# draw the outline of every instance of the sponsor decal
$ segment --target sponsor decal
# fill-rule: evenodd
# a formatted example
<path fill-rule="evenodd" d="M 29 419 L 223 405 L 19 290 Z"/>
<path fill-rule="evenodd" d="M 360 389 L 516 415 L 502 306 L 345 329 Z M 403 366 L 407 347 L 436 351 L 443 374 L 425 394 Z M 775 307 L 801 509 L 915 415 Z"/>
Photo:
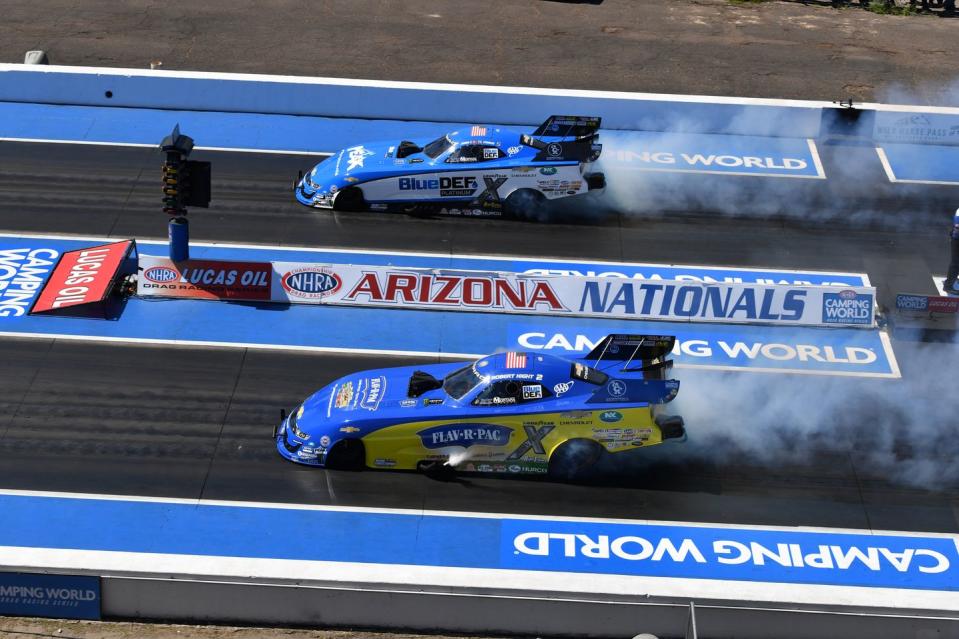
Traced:
<path fill-rule="evenodd" d="M 522 471 L 522 467 L 520 465 L 516 464 L 510 464 L 507 468 L 508 471 L 512 473 L 518 473 Z"/>
<path fill-rule="evenodd" d="M 344 178 L 344 182 L 345 181 L 349 183 L 355 183 L 359 182 L 359 179 L 355 177 L 351 176 L 348 176 Z"/>
<path fill-rule="evenodd" d="M 556 174 L 558 170 L 556 167 L 542 167 L 539 169 L 539 173 L 547 176 Z"/>
<path fill-rule="evenodd" d="M 896 301 L 896 306 L 898 310 L 917 311 L 927 311 L 929 297 L 922 295 L 897 294 Z"/>
<path fill-rule="evenodd" d="M 533 400 L 542 398 L 542 388 L 538 383 L 533 385 L 522 385 L 522 395 L 524 400 Z"/>
<path fill-rule="evenodd" d="M 483 159 L 488 160 L 496 159 L 499 157 L 498 153 L 498 149 L 492 148 L 483 148 Z"/>
<path fill-rule="evenodd" d="M 424 178 L 407 177 L 399 178 L 398 187 L 400 191 L 438 191 L 440 197 L 468 197 L 474 193 L 478 185 L 475 176 L 458 176 L 454 177 Z"/>
<path fill-rule="evenodd" d="M 309 299 L 321 299 L 337 292 L 342 287 L 342 279 L 329 267 L 323 266 L 311 267 L 307 266 L 295 269 L 283 274 L 281 278 L 281 284 L 284 290 L 291 296 Z"/>
<path fill-rule="evenodd" d="M 550 143 L 546 149 L 548 156 L 552 157 L 556 157 L 561 156 L 563 152 L 563 148 L 561 144 L 557 143 Z"/>
<path fill-rule="evenodd" d="M 612 410 L 608 411 L 604 411 L 600 413 L 600 420 L 607 423 L 613 423 L 618 422 L 622 420 L 623 416 L 620 412 Z"/>
<path fill-rule="evenodd" d="M 478 195 L 475 201 L 485 205 L 492 205 L 500 202 L 501 200 L 498 190 L 507 181 L 507 177 L 484 176 L 484 180 L 485 190 Z"/>
<path fill-rule="evenodd" d="M 404 399 L 399 402 L 400 407 L 412 407 L 416 405 L 416 400 L 414 399 Z"/>
<path fill-rule="evenodd" d="M 518 154 L 522 150 L 522 146 L 511 146 L 507 148 L 507 154 L 511 157 Z"/>
<path fill-rule="evenodd" d="M 570 390 L 571 390 L 576 381 L 570 380 L 567 382 L 557 383 L 553 388 L 553 392 L 558 398 Z"/>
<path fill-rule="evenodd" d="M 875 129 L 876 137 L 889 141 L 902 142 L 944 142 L 950 144 L 959 143 L 959 124 L 954 116 L 936 116 L 921 114 L 909 115 L 897 118 L 889 122 L 890 115 L 878 114 Z"/>
<path fill-rule="evenodd" d="M 929 297 L 928 302 L 928 306 L 929 312 L 936 313 L 955 313 L 959 312 L 959 298 L 953 297 L 944 297 L 938 296 L 936 297 Z"/>
<path fill-rule="evenodd" d="M 16 317 L 25 315 L 28 311 L 60 254 L 57 250 L 46 248 L 19 248 L 0 250 L 0 317 Z"/>
<path fill-rule="evenodd" d="M 386 377 L 382 376 L 365 379 L 360 382 L 360 394 L 362 398 L 360 401 L 360 406 L 365 409 L 371 411 L 376 411 L 386 391 L 387 383 Z"/>
<path fill-rule="evenodd" d="M 397 465 L 397 461 L 395 459 L 385 458 L 376 458 L 374 461 L 374 466 L 379 467 L 394 467 Z"/>
<path fill-rule="evenodd" d="M 347 149 L 348 157 L 348 162 L 346 172 L 348 173 L 356 168 L 363 168 L 364 164 L 365 158 L 373 155 L 374 153 L 366 149 L 362 145 L 353 147 Z"/>
<path fill-rule="evenodd" d="M 353 400 L 354 390 L 353 382 L 349 381 L 341 386 L 338 391 L 335 391 L 335 397 L 334 406 L 337 408 L 345 408 L 349 406 Z"/>
<path fill-rule="evenodd" d="M 552 424 L 546 424 L 538 428 L 535 423 L 524 423 L 523 427 L 526 435 L 526 440 L 507 457 L 507 461 L 518 460 L 531 451 L 535 454 L 542 455 L 546 453 L 541 440 L 546 437 L 556 427 Z"/>
<path fill-rule="evenodd" d="M 531 278 L 512 278 L 493 275 L 478 275 L 474 277 L 417 272 L 363 272 L 359 280 L 345 296 L 343 300 L 376 303 L 387 303 L 486 308 L 510 308 L 528 310 L 565 310 L 550 282 Z"/>
<path fill-rule="evenodd" d="M 443 404 L 445 400 L 438 398 L 426 398 L 423 402 L 424 406 L 430 406 Z"/>
<path fill-rule="evenodd" d="M 607 390 L 611 396 L 616 397 L 622 397 L 626 395 L 627 389 L 627 385 L 623 381 L 619 380 L 611 380 L 607 385 Z"/>
<path fill-rule="evenodd" d="M 323 435 L 319 440 L 320 447 L 327 448 L 330 446 L 331 440 L 329 436 L 325 435 Z"/>
<path fill-rule="evenodd" d="M 157 266 L 155 267 L 149 268 L 144 271 L 144 276 L 148 281 L 162 284 L 171 282 L 179 278 L 179 273 L 174 269 L 163 266 Z"/>
<path fill-rule="evenodd" d="M 432 427 L 418 432 L 424 447 L 428 449 L 436 449 L 450 447 L 459 447 L 468 448 L 475 445 L 500 447 L 508 444 L 513 429 L 501 425 L 474 423 L 457 423 Z"/>
<path fill-rule="evenodd" d="M 0 576 L 0 615 L 100 620 L 100 608 L 101 594 L 99 577 L 38 574 L 3 572 Z"/>
<path fill-rule="evenodd" d="M 272 264 L 267 262 L 246 262 L 219 260 L 191 260 L 175 263 L 163 257 L 141 255 L 139 261 L 145 275 L 138 283 L 138 293 L 142 296 L 157 296 L 198 299 L 259 301 L 271 299 L 272 285 Z"/>
<path fill-rule="evenodd" d="M 473 126 L 470 133 L 470 137 L 482 137 L 487 135 L 487 127 L 483 126 Z"/>
<path fill-rule="evenodd" d="M 492 397 L 491 403 L 497 405 L 501 405 L 516 404 L 516 398 L 512 397 Z"/>
<path fill-rule="evenodd" d="M 853 324 L 870 325 L 873 320 L 873 297 L 868 295 L 859 295 L 854 290 L 848 289 L 837 293 L 823 293 L 822 322 L 826 324 Z"/>
<path fill-rule="evenodd" d="M 64 253 L 45 284 L 31 311 L 37 313 L 100 301 L 107 296 L 123 260 L 132 246 L 132 241 L 123 241 Z"/>
<path fill-rule="evenodd" d="M 344 426 L 339 429 L 341 433 L 342 432 L 350 434 L 358 432 L 362 429 L 359 428 L 354 426 Z"/>

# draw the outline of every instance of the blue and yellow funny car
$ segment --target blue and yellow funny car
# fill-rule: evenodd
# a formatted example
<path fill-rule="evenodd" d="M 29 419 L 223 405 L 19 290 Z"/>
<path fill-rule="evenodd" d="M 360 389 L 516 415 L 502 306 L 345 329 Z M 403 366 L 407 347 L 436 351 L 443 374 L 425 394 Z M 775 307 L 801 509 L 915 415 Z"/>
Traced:
<path fill-rule="evenodd" d="M 314 393 L 282 420 L 273 433 L 277 449 L 284 458 L 305 465 L 334 468 L 381 468 L 443 473 L 458 471 L 488 473 L 547 473 L 556 478 L 573 478 L 607 454 L 617 454 L 686 437 L 682 417 L 665 415 L 663 406 L 678 394 L 679 381 L 667 378 L 672 362 L 666 358 L 673 348 L 674 336 L 609 335 L 583 358 L 571 360 L 544 353 L 507 352 L 494 354 L 475 361 L 366 371 L 341 378 Z"/>
<path fill-rule="evenodd" d="M 528 217 L 538 213 L 546 202 L 605 187 L 605 176 L 590 169 L 602 151 L 598 142 L 600 117 L 552 116 L 531 134 L 490 125 L 477 125 L 426 139 L 388 140 L 358 144 L 335 152 L 297 180 L 294 191 L 297 202 L 311 207 L 352 211 L 374 210 L 410 213 L 433 213 L 457 216 L 495 216 Z"/>

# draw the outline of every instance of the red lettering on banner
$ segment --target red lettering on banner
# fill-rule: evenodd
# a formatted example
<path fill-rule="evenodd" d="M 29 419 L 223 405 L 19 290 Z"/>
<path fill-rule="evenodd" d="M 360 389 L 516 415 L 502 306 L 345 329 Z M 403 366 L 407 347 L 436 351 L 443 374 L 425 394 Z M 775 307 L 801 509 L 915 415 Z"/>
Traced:
<path fill-rule="evenodd" d="M 375 273 L 365 273 L 360 281 L 346 297 L 346 299 L 354 299 L 359 295 L 364 294 L 369 296 L 371 301 L 384 301 L 380 285 Z"/>
<path fill-rule="evenodd" d="M 455 305 L 459 302 L 452 297 L 458 284 L 461 282 L 462 278 L 449 276 L 437 276 L 436 281 L 440 283 L 442 287 L 439 292 L 434 294 L 432 301 L 434 303 Z"/>
<path fill-rule="evenodd" d="M 531 310 L 544 303 L 552 310 L 566 311 L 548 282 L 521 279 L 513 282 L 506 278 L 492 277 L 465 277 L 458 275 L 443 275 L 400 273 L 385 273 L 385 283 L 380 280 L 377 273 L 367 272 L 343 299 L 347 301 L 356 301 L 376 303 L 403 303 L 423 305 L 512 308 L 518 310 Z"/>

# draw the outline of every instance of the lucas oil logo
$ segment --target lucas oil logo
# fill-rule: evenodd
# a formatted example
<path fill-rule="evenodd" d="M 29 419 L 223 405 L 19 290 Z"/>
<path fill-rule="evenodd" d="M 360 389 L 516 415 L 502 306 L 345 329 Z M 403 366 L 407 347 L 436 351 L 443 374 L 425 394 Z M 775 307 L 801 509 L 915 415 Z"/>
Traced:
<path fill-rule="evenodd" d="M 462 423 L 443 425 L 430 428 L 417 432 L 424 446 L 428 449 L 436 449 L 456 446 L 466 448 L 474 445 L 495 446 L 507 446 L 513 429 L 499 425 L 475 423 Z"/>
<path fill-rule="evenodd" d="M 144 276 L 148 281 L 156 283 L 167 283 L 172 282 L 179 278 L 179 273 L 174 269 L 162 266 L 158 266 L 149 268 L 144 271 Z"/>
<path fill-rule="evenodd" d="M 301 267 L 285 273 L 281 279 L 282 286 L 287 293 L 294 297 L 313 299 L 324 298 L 337 292 L 343 284 L 341 279 L 330 267 Z"/>

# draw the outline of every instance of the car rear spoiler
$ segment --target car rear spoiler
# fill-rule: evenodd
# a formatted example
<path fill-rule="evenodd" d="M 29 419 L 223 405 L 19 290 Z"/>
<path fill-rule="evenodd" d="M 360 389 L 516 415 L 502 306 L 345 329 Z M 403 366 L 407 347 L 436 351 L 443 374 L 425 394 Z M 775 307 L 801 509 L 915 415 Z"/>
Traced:
<path fill-rule="evenodd" d="M 606 337 L 581 359 L 589 361 L 594 368 L 600 368 L 600 364 L 604 362 L 616 363 L 623 362 L 621 372 L 643 372 L 646 379 L 664 379 L 666 374 L 672 367 L 672 361 L 665 358 L 673 351 L 676 337 L 663 335 L 611 334 Z M 614 366 L 611 364 L 601 368 L 610 369 Z"/>
<path fill-rule="evenodd" d="M 601 118 L 582 116 L 560 116 L 554 115 L 547 119 L 532 135 L 522 134 L 519 141 L 523 144 L 541 151 L 535 156 L 534 161 L 560 161 L 565 160 L 583 162 L 593 162 L 599 158 L 602 148 L 598 141 Z M 561 138 L 556 141 L 551 138 Z M 549 138 L 544 140 L 539 138 Z"/>

